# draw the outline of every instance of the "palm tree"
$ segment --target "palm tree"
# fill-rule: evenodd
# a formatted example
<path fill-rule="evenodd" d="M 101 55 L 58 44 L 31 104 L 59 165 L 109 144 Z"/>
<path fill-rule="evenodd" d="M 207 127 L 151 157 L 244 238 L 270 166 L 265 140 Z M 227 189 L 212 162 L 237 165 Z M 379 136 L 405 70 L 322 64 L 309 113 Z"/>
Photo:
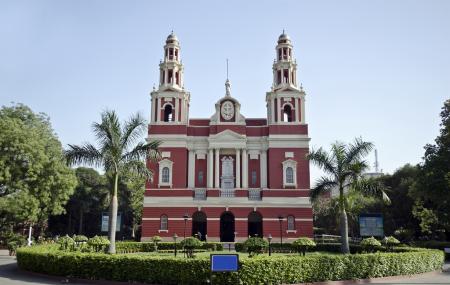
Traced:
<path fill-rule="evenodd" d="M 152 161 L 157 161 L 160 156 L 158 149 L 160 142 L 156 141 L 148 142 L 137 142 L 146 128 L 146 122 L 140 114 L 134 115 L 121 126 L 117 114 L 113 111 L 105 110 L 101 115 L 101 123 L 93 123 L 92 128 L 98 142 L 98 148 L 88 142 L 80 146 L 74 145 L 69 145 L 69 149 L 64 152 L 69 165 L 84 164 L 96 167 L 102 167 L 109 176 L 110 174 L 113 179 L 113 186 L 111 192 L 110 208 L 108 229 L 110 244 L 108 251 L 110 253 L 115 253 L 115 245 L 116 227 L 118 204 L 118 185 L 119 177 L 128 171 L 150 180 L 152 179 L 153 173 L 146 167 L 145 160 L 146 158 Z"/>
<path fill-rule="evenodd" d="M 345 195 L 344 190 L 349 190 L 358 191 L 364 194 L 374 196 L 382 196 L 385 201 L 390 201 L 385 193 L 382 185 L 373 179 L 365 179 L 362 175 L 363 171 L 368 169 L 368 163 L 363 158 L 373 149 L 373 144 L 369 142 L 365 142 L 360 138 L 356 138 L 353 144 L 346 144 L 339 142 L 332 144 L 330 154 L 321 148 L 311 151 L 308 156 L 309 160 L 311 161 L 325 172 L 325 175 L 319 178 L 310 193 L 311 200 L 313 201 L 336 188 L 339 190 L 339 223 L 341 235 L 341 249 L 343 253 L 349 253 L 348 228 L 348 222 L 346 210 L 347 199 L 348 195 Z"/>

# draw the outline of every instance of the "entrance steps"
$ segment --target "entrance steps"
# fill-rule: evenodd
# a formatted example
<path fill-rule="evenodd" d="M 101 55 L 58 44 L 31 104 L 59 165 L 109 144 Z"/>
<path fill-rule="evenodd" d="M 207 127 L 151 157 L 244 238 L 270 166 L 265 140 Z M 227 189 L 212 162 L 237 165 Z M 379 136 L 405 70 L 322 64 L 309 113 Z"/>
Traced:
<path fill-rule="evenodd" d="M 225 242 L 221 244 L 223 244 L 223 250 L 226 251 L 234 251 L 235 249 L 235 245 L 236 244 L 232 243 Z"/>

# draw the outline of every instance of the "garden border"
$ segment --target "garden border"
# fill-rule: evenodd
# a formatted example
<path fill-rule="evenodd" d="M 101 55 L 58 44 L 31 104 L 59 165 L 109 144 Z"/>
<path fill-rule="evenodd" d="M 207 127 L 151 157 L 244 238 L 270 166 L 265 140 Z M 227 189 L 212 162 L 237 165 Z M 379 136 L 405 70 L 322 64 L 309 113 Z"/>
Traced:
<path fill-rule="evenodd" d="M 218 278 L 221 284 L 237 284 L 237 277 L 245 284 L 268 283 L 272 284 L 287 283 L 293 284 L 317 282 L 330 280 L 367 279 L 396 275 L 410 275 L 438 270 L 442 267 L 444 260 L 443 252 L 438 250 L 420 249 L 412 249 L 406 252 L 345 255 L 312 255 L 304 257 L 298 256 L 261 256 L 240 260 L 240 274 L 219 274 Z M 17 252 L 17 260 L 19 267 L 24 270 L 72 278 L 135 282 L 146 282 L 152 284 L 200 284 L 209 278 L 209 260 L 203 259 L 177 259 L 170 257 L 141 256 L 137 255 L 113 255 L 58 251 L 55 247 L 51 248 L 47 246 L 37 246 L 28 248 L 20 248 Z M 258 276 L 257 281 L 253 276 Z"/>

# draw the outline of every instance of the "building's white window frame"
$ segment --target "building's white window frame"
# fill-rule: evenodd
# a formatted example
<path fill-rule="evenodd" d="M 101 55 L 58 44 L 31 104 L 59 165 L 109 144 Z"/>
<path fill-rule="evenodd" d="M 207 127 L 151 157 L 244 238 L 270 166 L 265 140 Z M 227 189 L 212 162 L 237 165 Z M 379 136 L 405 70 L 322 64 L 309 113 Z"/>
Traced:
<path fill-rule="evenodd" d="M 283 188 L 292 188 L 292 187 L 296 188 L 297 186 L 297 162 L 294 160 L 292 159 L 288 159 L 282 162 L 283 166 Z M 287 180 L 287 170 L 288 168 L 292 168 L 293 172 L 293 181 L 292 183 L 288 183 Z"/>
<path fill-rule="evenodd" d="M 173 167 L 173 161 L 172 161 L 168 159 L 164 159 L 160 161 L 159 162 L 159 180 L 158 187 L 163 186 L 167 186 L 172 187 Z M 163 176 L 162 174 L 163 170 L 166 166 L 169 170 L 169 181 L 167 182 L 163 182 Z"/>
<path fill-rule="evenodd" d="M 295 220 L 295 216 L 291 215 L 288 215 L 287 218 L 287 232 L 296 232 Z"/>
<path fill-rule="evenodd" d="M 166 214 L 162 214 L 160 217 L 160 221 L 159 232 L 168 232 L 168 216 Z"/>

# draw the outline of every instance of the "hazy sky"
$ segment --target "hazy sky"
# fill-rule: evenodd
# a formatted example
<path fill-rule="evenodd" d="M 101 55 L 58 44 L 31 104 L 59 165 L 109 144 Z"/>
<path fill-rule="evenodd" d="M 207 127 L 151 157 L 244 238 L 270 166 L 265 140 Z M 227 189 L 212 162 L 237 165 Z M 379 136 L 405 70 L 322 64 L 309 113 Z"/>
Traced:
<path fill-rule="evenodd" d="M 216 1 L 69 1 L 0 1 L 0 105 L 19 102 L 29 105 L 33 110 L 47 113 L 63 145 L 92 141 L 91 122 L 99 120 L 99 113 L 106 108 L 117 110 L 124 119 L 138 110 L 148 117 L 150 112 L 149 92 L 158 80 L 158 64 L 163 55 L 163 43 L 172 28 L 181 41 L 181 54 L 185 68 L 185 87 L 191 94 L 191 117 L 210 117 L 214 111 L 214 103 L 223 96 L 226 73 L 225 59 L 229 57 L 232 95 L 241 102 L 243 115 L 249 117 L 266 117 L 265 94 L 270 89 L 276 40 L 284 28 L 292 39 L 299 70 L 297 76 L 307 92 L 306 115 L 313 147 L 328 146 L 335 140 L 349 141 L 358 136 L 375 143 L 379 153 L 380 166 L 386 172 L 391 172 L 405 163 L 418 163 L 423 155 L 423 145 L 433 142 L 439 131 L 439 113 L 445 99 L 450 97 L 450 1 Z M 312 179 L 321 173 L 313 167 Z"/>

